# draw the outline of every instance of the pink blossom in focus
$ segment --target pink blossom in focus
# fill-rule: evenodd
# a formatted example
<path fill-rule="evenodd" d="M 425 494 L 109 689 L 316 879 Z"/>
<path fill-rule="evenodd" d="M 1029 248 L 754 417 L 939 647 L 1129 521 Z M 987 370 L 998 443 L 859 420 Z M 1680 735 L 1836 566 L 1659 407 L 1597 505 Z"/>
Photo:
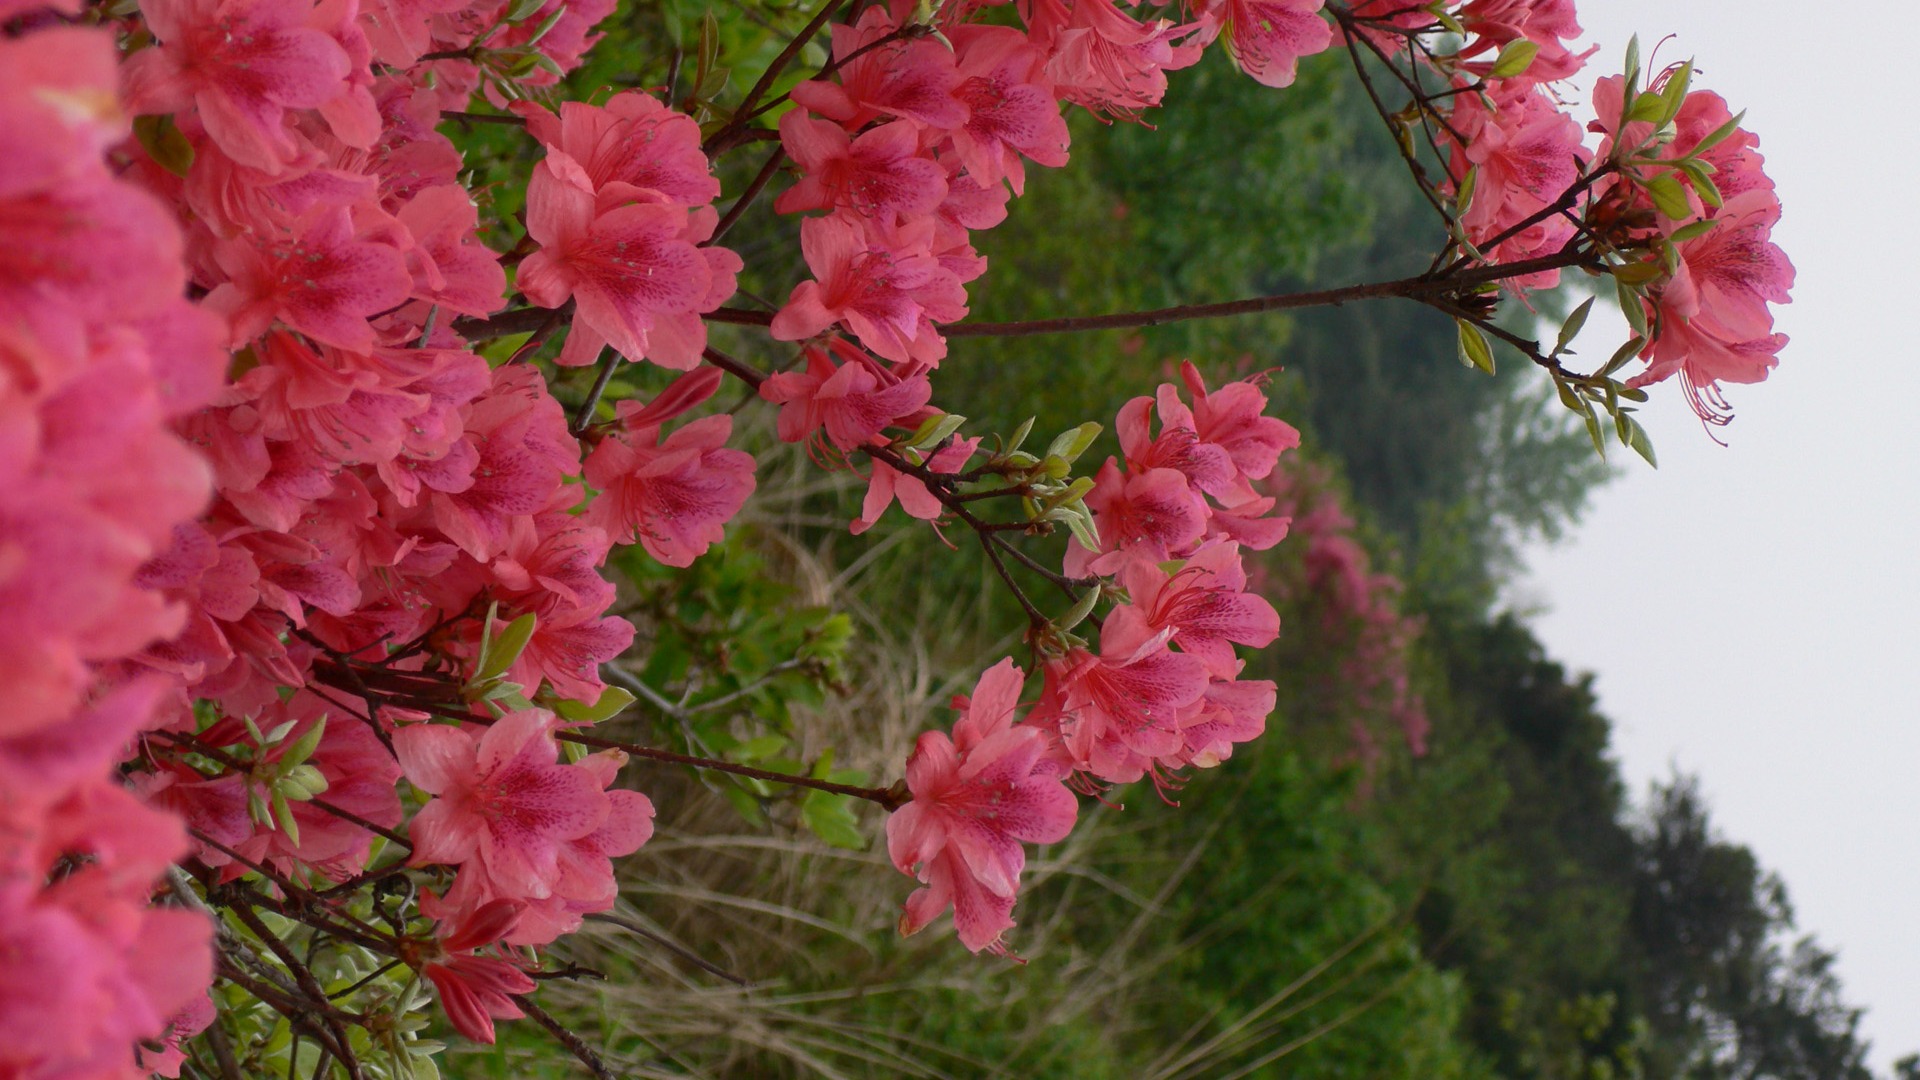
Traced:
<path fill-rule="evenodd" d="M 1000 936 L 1014 924 L 1010 915 L 1026 858 L 1022 843 L 1054 843 L 1067 837 L 1077 816 L 1077 800 L 1064 784 L 1062 772 L 1048 757 L 1048 734 L 1040 728 L 1014 725 L 1011 715 L 1025 677 L 1008 659 L 983 674 L 951 737 L 939 732 L 922 733 L 907 764 L 907 782 L 913 800 L 894 812 L 887 825 L 889 856 L 902 873 L 917 874 L 923 885 L 908 898 L 899 924 L 902 934 L 913 934 L 952 907 L 958 937 L 970 951 L 1004 951 Z"/>

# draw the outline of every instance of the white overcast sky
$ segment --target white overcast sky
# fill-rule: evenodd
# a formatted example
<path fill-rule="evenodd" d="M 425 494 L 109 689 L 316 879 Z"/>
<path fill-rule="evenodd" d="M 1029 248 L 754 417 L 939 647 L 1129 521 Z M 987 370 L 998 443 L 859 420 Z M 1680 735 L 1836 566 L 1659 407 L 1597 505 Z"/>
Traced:
<path fill-rule="evenodd" d="M 1663 62 L 1696 58 L 1699 86 L 1721 92 L 1758 135 L 1785 209 L 1774 236 L 1798 267 L 1794 304 L 1779 311 L 1779 327 L 1793 339 L 1768 383 L 1728 390 L 1739 417 L 1715 446 L 1668 385 L 1645 413 L 1662 464 L 1658 472 L 1639 466 L 1601 493 L 1569 542 L 1531 555 L 1515 601 L 1544 607 L 1534 624 L 1554 655 L 1575 669 L 1592 670 L 1627 778 L 1639 794 L 1675 767 L 1700 776 L 1718 826 L 1786 879 L 1802 928 L 1838 952 L 1847 997 L 1869 1009 L 1864 1023 L 1877 1073 L 1920 1046 L 1920 851 L 1913 828 L 1920 819 L 1920 734 L 1913 683 L 1920 670 L 1920 434 L 1920 372 L 1911 329 L 1920 310 L 1920 153 L 1909 104 L 1918 64 L 1907 31 L 1920 7 L 1911 0 L 1857 0 L 1820 16 L 1799 0 L 1582 0 L 1581 17 L 1599 74 L 1618 72 L 1627 38 L 1636 31 Z M 1596 336 L 1582 352 L 1607 355 Z"/>

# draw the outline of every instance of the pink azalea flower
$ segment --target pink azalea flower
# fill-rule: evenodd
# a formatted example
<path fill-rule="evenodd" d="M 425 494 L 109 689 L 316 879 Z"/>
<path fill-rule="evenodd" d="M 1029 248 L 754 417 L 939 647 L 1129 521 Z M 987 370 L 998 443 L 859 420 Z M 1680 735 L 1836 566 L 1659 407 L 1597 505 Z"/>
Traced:
<path fill-rule="evenodd" d="M 345 91 L 352 64 L 346 51 L 326 33 L 305 25 L 313 6 L 305 0 L 151 0 L 141 11 L 160 45 L 133 54 L 126 66 L 130 108 L 137 114 L 176 112 L 195 105 L 210 137 L 234 160 L 273 174 L 295 159 L 301 147 L 286 123 L 288 111 L 323 106 Z"/>
<path fill-rule="evenodd" d="M 320 342 L 360 354 L 370 351 L 376 339 L 369 320 L 407 300 L 413 285 L 402 251 L 379 238 L 360 233 L 347 209 L 337 208 L 313 211 L 285 235 L 243 236 L 218 243 L 213 255 L 230 280 L 214 289 L 205 300 L 206 307 L 227 316 L 233 322 L 232 341 L 239 346 L 259 336 L 276 319 Z"/>
<path fill-rule="evenodd" d="M 1066 165 L 1069 134 L 1053 89 L 1044 76 L 1046 57 L 1022 32 L 1008 27 L 968 25 L 952 29 L 957 66 L 963 81 L 954 95 L 969 108 L 967 123 L 951 131 L 954 148 L 969 174 L 984 185 L 1008 180 L 1015 194 L 1024 193 L 1024 157 L 1049 168 Z"/>
<path fill-rule="evenodd" d="M 1168 650 L 1162 638 L 1108 641 L 1103 634 L 1101 656 L 1079 649 L 1047 665 L 1046 712 L 1052 716 L 1074 768 L 1108 783 L 1131 783 L 1150 773 L 1162 784 L 1161 769 L 1181 765 L 1185 741 L 1181 733 L 1209 684 L 1206 665 L 1198 658 Z"/>
<path fill-rule="evenodd" d="M 1142 559 L 1129 562 L 1121 571 L 1121 582 L 1128 590 L 1130 603 L 1116 607 L 1102 630 L 1102 645 L 1130 651 L 1153 636 L 1164 633 L 1184 653 L 1198 657 L 1215 678 L 1233 678 L 1242 667 L 1232 647 L 1234 642 L 1261 649 L 1278 637 L 1279 615 L 1268 601 L 1248 591 L 1238 545 L 1229 541 L 1204 544 L 1179 570 L 1170 575 L 1157 564 Z"/>
<path fill-rule="evenodd" d="M 1095 486 L 1083 500 L 1093 515 L 1104 550 L 1090 553 L 1075 540 L 1069 548 L 1066 565 L 1069 575 L 1112 573 L 1134 557 L 1155 563 L 1172 559 L 1205 535 L 1210 512 L 1203 498 L 1180 472 L 1165 467 L 1125 474 L 1110 458 L 1095 476 Z"/>
<path fill-rule="evenodd" d="M 496 899 L 463 910 L 449 911 L 450 905 L 427 892 L 420 905 L 424 914 L 443 920 L 435 929 L 439 954 L 419 969 L 434 985 L 450 1023 L 466 1037 L 487 1044 L 495 1043 L 494 1019 L 516 1019 L 524 1016 L 512 997 L 533 992 L 538 984 L 516 963 L 508 959 L 477 955 L 475 951 L 503 940 L 522 919 L 526 904 L 520 900 Z"/>
<path fill-rule="evenodd" d="M 951 907 L 960 941 L 972 951 L 1004 951 L 1001 935 L 1014 924 L 1011 913 L 1025 859 L 1023 843 L 1055 843 L 1069 835 L 1077 815 L 1077 800 L 1063 784 L 1063 774 L 1048 758 L 1048 736 L 1041 728 L 1012 725 L 1012 715 L 1025 675 L 1005 659 L 982 676 L 951 737 L 939 732 L 922 733 L 907 764 L 907 781 L 913 800 L 893 813 L 887 826 L 889 856 L 901 873 L 916 874 L 924 886 L 908 898 L 898 927 L 903 934 L 913 934 Z"/>
<path fill-rule="evenodd" d="M 560 859 L 563 845 L 591 834 L 606 822 L 611 806 L 594 774 L 577 766 L 556 764 L 555 718 L 540 709 L 515 711 L 491 726 L 477 739 L 463 728 L 433 724 L 409 725 L 394 733 L 394 747 L 404 774 L 419 789 L 435 797 L 409 822 L 413 865 L 452 864 L 480 876 L 490 897 L 536 900 L 551 894 L 561 875 Z"/>
<path fill-rule="evenodd" d="M 1564 44 L 1581 35 L 1573 0 L 1469 0 L 1455 14 L 1471 38 L 1460 55 L 1469 58 L 1497 51 L 1515 40 L 1528 40 L 1540 48 L 1521 78 L 1531 81 L 1554 81 L 1569 78 L 1580 70 L 1594 49 L 1575 55 Z"/>
<path fill-rule="evenodd" d="M 1657 335 L 1644 354 L 1650 359 L 1648 369 L 1629 381 L 1629 386 L 1644 386 L 1681 373 L 1691 405 L 1705 419 L 1728 415 L 1715 387 L 1719 382 L 1752 383 L 1764 380 L 1777 363 L 1776 353 L 1788 342 L 1785 335 L 1772 333 L 1773 319 L 1768 304 L 1789 302 L 1795 269 L 1783 251 L 1770 241 L 1770 232 L 1779 215 L 1779 205 L 1771 191 L 1755 187 L 1728 201 L 1715 218 L 1716 228 L 1679 244 L 1680 267 L 1657 295 Z"/>
<path fill-rule="evenodd" d="M 110 30 L 52 27 L 21 38 L 0 41 L 0 70 L 8 73 L 0 85 L 0 201 L 71 182 L 98 169 L 102 153 L 126 134 L 127 126 L 117 98 L 118 56 Z"/>
<path fill-rule="evenodd" d="M 691 212 L 662 195 L 621 183 L 609 184 L 598 196 L 556 177 L 550 160 L 535 167 L 527 198 L 529 232 L 542 248 L 521 262 L 516 283 L 533 303 L 555 309 L 572 297 L 578 308 L 561 363 L 577 365 L 592 362 L 604 344 L 631 360 L 647 359 L 673 369 L 686 370 L 698 365 L 707 337 L 700 313 L 715 309 L 734 289 L 734 276 L 743 265 L 737 255 L 723 248 L 697 246 L 711 235 L 717 219 L 709 207 Z"/>
<path fill-rule="evenodd" d="M 724 446 L 733 429 L 731 415 L 707 416 L 682 426 L 662 441 L 660 423 L 644 423 L 603 440 L 585 460 L 586 483 L 602 492 L 587 509 L 586 521 L 604 529 L 620 543 L 638 542 L 664 565 L 684 567 L 724 537 L 724 524 L 735 516 L 754 489 L 754 460 L 749 453 Z M 631 401 L 620 403 L 626 417 L 640 413 Z"/>
<path fill-rule="evenodd" d="M 1277 88 L 1291 85 L 1296 76 L 1298 59 L 1324 51 L 1332 42 L 1332 27 L 1319 15 L 1324 0 L 1197 0 L 1192 5 L 1201 27 L 1200 40 L 1208 43 L 1224 32 L 1228 39 L 1228 52 L 1245 73 L 1264 85 Z"/>
<path fill-rule="evenodd" d="M 847 361 L 837 367 L 823 348 L 806 348 L 806 371 L 772 374 L 760 387 L 760 396 L 781 406 L 777 427 L 780 439 L 797 443 L 823 430 L 827 438 L 842 451 L 851 451 L 868 443 L 885 428 L 925 407 L 931 395 L 930 383 L 924 372 L 901 379 L 853 347 L 837 340 L 832 345 Z"/>
<path fill-rule="evenodd" d="M 1110 0 L 1074 0 L 1070 12 L 1064 0 L 1042 0 L 1034 5 L 1031 26 L 1034 39 L 1044 44 L 1050 56 L 1044 72 L 1061 99 L 1094 111 L 1132 119 L 1145 109 L 1159 105 L 1167 89 L 1166 71 L 1188 66 L 1199 59 L 1200 48 L 1175 46 L 1172 41 L 1189 33 L 1192 28 L 1177 26 L 1164 18 L 1142 23 L 1127 15 Z"/>
<path fill-rule="evenodd" d="M 1265 680 L 1244 681 L 1216 679 L 1208 686 L 1197 710 L 1181 723 L 1180 733 L 1186 744 L 1181 764 L 1210 769 L 1230 757 L 1236 744 L 1248 742 L 1264 733 L 1267 717 L 1273 712 L 1277 698 L 1276 683 Z"/>
<path fill-rule="evenodd" d="M 440 185 L 419 190 L 398 213 L 398 221 L 414 237 L 414 248 L 407 253 L 414 280 L 413 295 L 440 305 L 443 310 L 482 317 L 502 307 L 506 277 L 496 255 L 479 242 L 475 232 L 479 215 L 470 195 L 459 185 Z"/>
<path fill-rule="evenodd" d="M 897 497 L 903 510 L 916 519 L 934 521 L 943 514 L 945 507 L 920 478 L 897 471 L 884 461 L 872 460 L 869 487 L 864 499 L 861 516 L 852 523 L 850 533 L 857 535 L 869 530 Z M 933 473 L 950 474 L 961 471 L 978 447 L 980 436 L 969 439 L 956 440 L 927 460 L 926 467 Z"/>
<path fill-rule="evenodd" d="M 1456 176 L 1464 177 L 1469 168 L 1476 170 L 1472 199 L 1462 220 L 1470 238 L 1480 243 L 1504 232 L 1548 206 L 1578 179 L 1582 162 L 1589 160 L 1580 126 L 1537 84 L 1522 82 L 1493 88 L 1486 103 L 1480 94 L 1459 93 L 1450 122 L 1469 142 L 1456 150 L 1450 166 Z M 1517 236 L 1529 253 L 1556 238 L 1563 241 L 1572 224 L 1548 223 L 1538 229 L 1538 237 Z M 1528 282 L 1528 287 L 1551 287 L 1558 272 Z M 1501 258 L 1521 257 L 1521 252 L 1504 244 L 1494 252 Z"/>
<path fill-rule="evenodd" d="M 850 130 L 859 130 L 881 115 L 900 117 L 935 130 L 951 130 L 967 122 L 968 108 L 953 96 L 960 82 L 952 50 L 942 43 L 924 38 L 896 42 L 870 49 L 866 48 L 895 33 L 900 27 L 882 4 L 867 7 L 854 27 L 836 23 L 832 28 L 833 55 L 842 65 L 836 73 L 838 83 L 816 80 L 795 85 L 789 96 L 798 105 L 837 122 Z"/>
<path fill-rule="evenodd" d="M 933 253 L 934 222 L 922 219 L 891 230 L 842 213 L 805 220 L 801 227 L 802 251 L 816 280 L 799 283 L 770 325 L 773 338 L 784 341 L 803 340 L 841 322 L 873 353 L 897 363 L 938 364 L 947 347 L 932 324 L 958 320 L 967 314 L 965 288 Z"/>
<path fill-rule="evenodd" d="M 711 175 L 711 165 L 701 149 L 702 138 L 697 122 L 640 91 L 626 91 L 610 97 L 602 107 L 571 101 L 561 103 L 558 116 L 531 102 L 516 102 L 512 110 L 527 119 L 528 131 L 546 147 L 553 158 L 563 155 L 572 168 L 556 167 L 556 174 L 594 194 L 615 182 L 662 193 L 675 204 L 687 208 L 709 205 L 720 193 L 720 182 Z"/>
<path fill-rule="evenodd" d="M 861 216 L 891 220 L 928 214 L 938 207 L 947 195 L 946 171 L 940 164 L 920 154 L 919 130 L 912 122 L 898 121 L 878 126 L 851 139 L 842 126 L 808 116 L 798 108 L 785 114 L 780 121 L 781 142 L 802 172 L 802 180 L 775 200 L 776 212 L 787 213 L 844 207 Z"/>

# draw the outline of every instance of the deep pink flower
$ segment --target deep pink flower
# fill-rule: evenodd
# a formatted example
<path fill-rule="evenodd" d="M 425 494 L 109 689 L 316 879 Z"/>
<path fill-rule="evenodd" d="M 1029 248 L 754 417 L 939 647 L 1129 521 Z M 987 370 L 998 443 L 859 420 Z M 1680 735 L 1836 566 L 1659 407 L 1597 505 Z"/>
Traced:
<path fill-rule="evenodd" d="M 1205 534 L 1210 512 L 1202 495 L 1191 486 L 1186 476 L 1170 468 L 1152 468 L 1143 472 L 1126 473 L 1110 458 L 1095 475 L 1095 486 L 1083 500 L 1093 515 L 1103 551 L 1091 553 L 1074 540 L 1067 553 L 1067 573 L 1076 576 L 1089 572 L 1104 574 L 1118 570 L 1128 559 L 1138 558 L 1157 563 L 1177 556 Z"/>
<path fill-rule="evenodd" d="M 897 471 L 885 462 L 875 458 L 871 463 L 871 474 L 860 517 L 851 524 L 850 532 L 857 536 L 873 526 L 897 497 L 904 511 L 916 519 L 936 521 L 946 508 L 919 477 Z M 930 472 L 948 474 L 961 471 L 976 450 L 981 438 L 977 436 L 969 439 L 956 440 L 927 460 L 926 467 Z"/>
<path fill-rule="evenodd" d="M 1073 0 L 1070 11 L 1065 0 L 1040 0 L 1034 4 L 1030 24 L 1035 40 L 1044 44 L 1050 56 L 1044 72 L 1061 99 L 1093 111 L 1133 119 L 1144 109 L 1159 105 L 1167 87 L 1166 71 L 1188 66 L 1197 60 L 1201 50 L 1195 46 L 1175 46 L 1174 41 L 1192 30 L 1162 18 L 1143 23 L 1129 16 L 1110 0 Z"/>
<path fill-rule="evenodd" d="M 8 74 L 0 83 L 0 201 L 69 182 L 99 169 L 101 154 L 127 132 L 117 97 L 118 55 L 110 30 L 55 26 L 20 38 L 0 40 L 0 70 Z"/>
<path fill-rule="evenodd" d="M 951 737 L 939 732 L 922 733 L 907 764 L 907 781 L 913 800 L 894 812 L 887 825 L 889 855 L 900 872 L 917 875 L 923 884 L 906 902 L 899 926 L 903 935 L 915 933 L 951 907 L 960 939 L 971 951 L 1004 951 L 1000 936 L 1014 924 L 1010 916 L 1025 860 L 1024 843 L 1055 843 L 1069 835 L 1077 815 L 1077 800 L 1064 784 L 1062 770 L 1048 758 L 1048 735 L 1041 728 L 1013 725 L 1012 715 L 1025 675 L 1006 659 L 982 676 Z"/>
<path fill-rule="evenodd" d="M 376 339 L 369 320 L 405 301 L 410 294 L 413 280 L 401 251 L 381 237 L 361 233 L 345 208 L 312 211 L 283 235 L 248 235 L 220 242 L 213 255 L 230 280 L 211 291 L 204 304 L 232 320 L 234 344 L 243 344 L 261 335 L 275 318 L 320 342 L 358 353 L 370 352 Z"/>
<path fill-rule="evenodd" d="M 294 161 L 301 147 L 286 122 L 288 111 L 322 106 L 347 91 L 351 62 L 345 49 L 325 32 L 305 26 L 313 9 L 308 0 L 150 0 L 141 11 L 160 44 L 133 54 L 126 66 L 130 108 L 136 113 L 176 112 L 195 105 L 210 137 L 234 160 L 271 173 Z"/>
<path fill-rule="evenodd" d="M 659 562 L 683 568 L 724 537 L 724 524 L 735 516 L 755 487 L 753 456 L 725 445 L 733 427 L 731 415 L 707 416 L 684 425 L 662 440 L 659 423 L 645 423 L 603 440 L 585 460 L 586 482 L 601 493 L 588 508 L 586 521 L 604 529 L 620 543 L 640 542 Z M 639 413 L 630 401 L 621 404 L 629 416 Z"/>
<path fill-rule="evenodd" d="M 1184 653 L 1198 657 L 1215 678 L 1233 678 L 1242 667 L 1232 647 L 1234 642 L 1261 649 L 1278 637 L 1279 615 L 1268 601 L 1248 591 L 1238 545 L 1229 541 L 1204 544 L 1181 568 L 1170 575 L 1157 564 L 1143 559 L 1129 562 L 1121 571 L 1121 582 L 1128 590 L 1130 603 L 1116 607 L 1102 629 L 1102 645 L 1130 651 L 1151 636 L 1163 633 Z"/>
<path fill-rule="evenodd" d="M 1657 294 L 1658 334 L 1646 350 L 1648 369 L 1628 382 L 1641 387 L 1681 373 L 1691 405 L 1705 419 L 1728 415 L 1715 387 L 1719 382 L 1752 383 L 1764 380 L 1777 362 L 1776 354 L 1788 342 L 1785 335 L 1774 333 L 1770 303 L 1789 303 L 1795 268 L 1781 249 L 1770 241 L 1770 232 L 1779 215 L 1779 205 L 1771 191 L 1755 187 L 1728 201 L 1715 217 L 1716 227 L 1679 245 L 1680 267 Z"/>
<path fill-rule="evenodd" d="M 799 283 L 770 325 L 773 338 L 784 341 L 803 340 L 841 322 L 872 352 L 895 363 L 921 362 L 932 366 L 945 356 L 946 344 L 932 324 L 957 320 L 967 315 L 965 288 L 932 252 L 935 228 L 931 220 L 917 221 L 892 229 L 842 213 L 805 220 L 801 227 L 801 244 L 808 266 L 816 280 Z"/>
<path fill-rule="evenodd" d="M 775 200 L 775 210 L 784 213 L 844 207 L 863 217 L 892 219 L 929 214 L 947 197 L 947 179 L 944 167 L 920 153 L 919 129 L 908 120 L 879 125 L 852 139 L 840 125 L 809 117 L 803 110 L 793 109 L 780 119 L 781 143 L 799 167 L 803 178 Z"/>
<path fill-rule="evenodd" d="M 1157 783 L 1163 782 L 1162 769 L 1181 765 L 1185 742 L 1181 732 L 1210 683 L 1206 667 L 1198 657 L 1171 652 L 1159 638 L 1108 642 L 1103 634 L 1101 656 L 1079 649 L 1047 665 L 1046 710 L 1051 716 L 1074 768 L 1108 783 L 1130 783 L 1152 773 Z"/>
<path fill-rule="evenodd" d="M 794 103 L 837 122 L 850 130 L 859 130 L 881 115 L 901 117 L 935 130 L 951 130 L 967 122 L 968 109 L 953 96 L 961 78 L 955 67 L 953 51 L 944 43 L 923 38 L 893 42 L 873 49 L 867 47 L 895 33 L 900 27 L 883 4 L 867 7 L 854 27 L 836 23 L 832 28 L 833 55 L 840 62 L 858 51 L 861 55 L 844 63 L 835 74 L 838 83 L 819 80 L 800 83 L 789 93 Z"/>
<path fill-rule="evenodd" d="M 1208 43 L 1224 32 L 1228 37 L 1228 51 L 1240 68 L 1261 84 L 1276 88 L 1291 85 L 1296 76 L 1298 59 L 1324 51 L 1332 42 L 1332 27 L 1319 15 L 1324 0 L 1197 0 L 1192 5 L 1201 27 L 1200 40 Z"/>
<path fill-rule="evenodd" d="M 621 183 L 611 183 L 596 195 L 556 177 L 550 161 L 536 165 L 528 191 L 528 231 L 542 248 L 521 262 L 516 283 L 532 302 L 555 309 L 572 297 L 578 309 L 560 362 L 575 365 L 591 363 L 605 344 L 630 360 L 647 359 L 666 367 L 684 371 L 699 364 L 707 333 L 699 314 L 715 309 L 734 289 L 734 276 L 742 265 L 737 255 L 723 248 L 697 246 L 711 235 L 717 219 L 710 207 L 690 211 L 660 194 Z"/>
<path fill-rule="evenodd" d="M 557 175 L 595 194 L 616 182 L 659 192 L 675 204 L 687 208 L 709 205 L 720 193 L 720 186 L 702 149 L 700 127 L 691 117 L 675 111 L 645 92 L 628 91 L 613 95 L 601 107 L 573 101 L 561 102 L 558 116 L 531 102 L 516 102 L 512 110 L 525 118 L 530 133 L 547 147 Z"/>
<path fill-rule="evenodd" d="M 421 189 L 397 214 L 398 221 L 413 236 L 414 246 L 407 254 L 414 279 L 414 295 L 439 305 L 444 310 L 481 317 L 501 308 L 504 300 L 505 275 L 496 255 L 480 243 L 475 233 L 479 215 L 470 195 L 459 185 L 442 185 Z"/>
<path fill-rule="evenodd" d="M 954 148 L 970 176 L 985 185 L 1007 180 L 1016 194 L 1024 193 L 1024 157 L 1049 168 L 1064 166 L 1068 159 L 1069 133 L 1053 89 L 1045 77 L 1046 55 L 1031 43 L 1025 34 L 1009 27 L 968 25 L 951 30 L 961 84 L 954 95 L 968 107 L 967 123 L 950 131 Z"/>
<path fill-rule="evenodd" d="M 1181 722 L 1180 733 L 1186 744 L 1181 764 L 1210 769 L 1231 756 L 1234 746 L 1258 737 L 1264 732 L 1267 718 L 1273 711 L 1278 697 L 1276 683 L 1265 680 L 1244 681 L 1216 679 L 1208 687 L 1197 710 Z"/>
<path fill-rule="evenodd" d="M 932 390 L 924 372 L 901 379 L 853 347 L 836 339 L 831 345 L 846 361 L 837 367 L 824 348 L 806 348 L 806 371 L 772 374 L 760 388 L 760 396 L 781 406 L 777 427 L 780 439 L 797 443 L 822 431 L 840 451 L 851 451 L 871 441 L 880 431 L 927 405 Z"/>
<path fill-rule="evenodd" d="M 577 766 L 556 764 L 555 717 L 539 709 L 514 712 L 492 725 L 477 739 L 463 728 L 433 724 L 412 724 L 394 733 L 394 747 L 405 776 L 420 790 L 435 796 L 409 823 L 413 865 L 460 865 L 463 874 L 476 873 L 491 898 L 538 899 L 551 894 L 561 875 L 560 858 L 563 845 L 591 834 L 604 824 L 612 807 L 593 774 Z"/>

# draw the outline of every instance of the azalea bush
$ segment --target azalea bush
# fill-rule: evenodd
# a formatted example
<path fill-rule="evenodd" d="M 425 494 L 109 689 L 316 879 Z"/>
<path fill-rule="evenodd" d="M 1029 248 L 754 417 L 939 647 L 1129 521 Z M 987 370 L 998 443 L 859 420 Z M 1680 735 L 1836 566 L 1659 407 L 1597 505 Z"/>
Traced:
<path fill-rule="evenodd" d="M 1261 379 L 1208 380 L 1203 357 L 1106 418 L 1053 417 L 990 433 L 935 400 L 935 378 L 973 336 L 1058 334 L 1382 299 L 1418 303 L 1455 319 L 1463 362 L 1491 372 L 1496 343 L 1540 368 L 1594 437 L 1653 455 L 1633 410 L 1651 384 L 1676 379 L 1703 422 L 1731 418 L 1721 385 L 1763 380 L 1782 345 L 1768 305 L 1786 301 L 1793 269 L 1769 237 L 1780 208 L 1750 132 L 1683 64 L 1647 71 L 1633 49 L 1581 122 L 1564 108 L 1564 82 L 1591 59 L 1565 0 L 1223 0 L 1127 10 L 1108 1 L 766 4 L 751 36 L 673 6 L 629 11 L 671 45 L 621 88 L 570 80 L 614 5 L 598 1 L 0 0 L 0 464 L 0 655 L 14 695 L 0 727 L 0 1076 L 433 1076 L 444 1037 L 493 1042 L 497 1021 L 528 1019 L 593 1072 L 608 1075 L 596 1051 L 540 1005 L 541 982 L 582 976 L 564 943 L 616 902 L 615 864 L 652 838 L 649 769 L 693 770 L 753 815 L 783 804 L 827 844 L 868 844 L 855 802 L 881 807 L 907 935 L 948 918 L 961 949 L 1012 957 L 1027 848 L 1068 838 L 1085 804 L 1137 784 L 1164 798 L 1262 732 L 1277 690 L 1242 667 L 1281 632 L 1244 559 L 1284 541 L 1294 511 L 1309 534 L 1308 573 L 1349 583 L 1337 619 L 1361 626 L 1359 691 L 1420 739 L 1425 721 L 1396 667 L 1405 638 L 1341 520 L 1275 473 L 1298 433 L 1271 415 Z M 990 269 L 970 241 L 1070 154 L 1066 109 L 1141 123 L 1210 47 L 1278 91 L 1305 55 L 1342 49 L 1448 238 L 1423 274 L 1326 290 L 1005 323 L 968 321 L 967 286 Z M 1021 654 L 999 661 L 882 777 L 837 766 L 830 749 L 798 756 L 779 727 L 783 703 L 834 691 L 850 638 L 846 619 L 809 611 L 760 629 L 790 654 L 693 680 L 699 606 L 675 594 L 755 492 L 757 462 L 734 431 L 740 409 L 764 409 L 818 471 L 857 473 L 867 486 L 855 536 L 898 507 L 989 567 L 1024 615 Z M 1592 301 L 1545 334 L 1500 316 L 1565 278 L 1605 284 L 1633 331 L 1604 362 L 1577 365 L 1571 348 Z M 737 289 L 748 262 L 727 241 L 748 215 L 795 277 L 770 299 Z M 670 738 L 629 742 L 616 718 L 638 709 L 675 720 Z M 606 574 L 610 562 L 663 585 L 646 614 Z M 481 128 L 515 149 L 465 159 Z M 1110 425 L 1118 451 L 1095 466 L 1087 454 Z M 715 724 L 743 705 L 762 725 Z"/>

